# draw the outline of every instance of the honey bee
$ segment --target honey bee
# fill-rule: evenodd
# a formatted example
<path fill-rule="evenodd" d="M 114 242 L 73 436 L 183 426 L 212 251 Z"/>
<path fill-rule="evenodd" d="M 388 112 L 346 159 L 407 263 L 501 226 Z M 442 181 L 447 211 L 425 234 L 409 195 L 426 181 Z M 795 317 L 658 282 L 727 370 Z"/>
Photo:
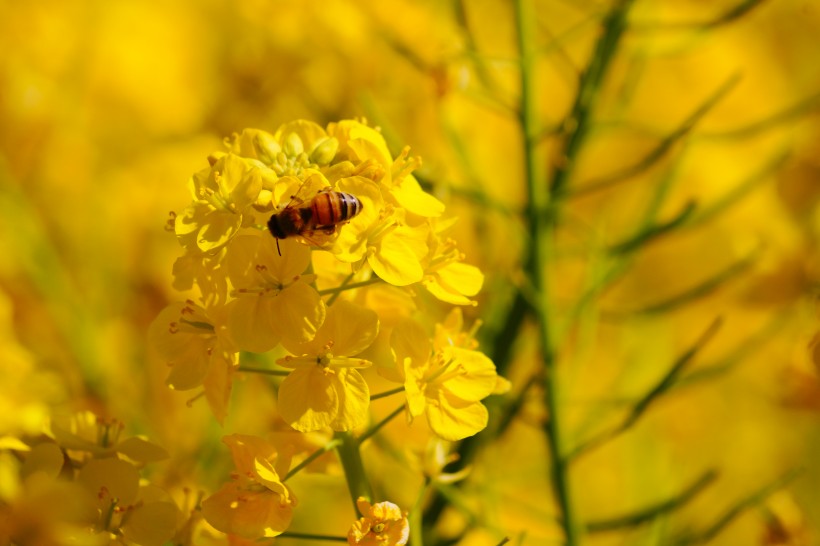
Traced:
<path fill-rule="evenodd" d="M 311 241 L 312 234 L 317 231 L 330 235 L 334 233 L 338 225 L 349 221 L 362 211 L 363 206 L 360 200 L 352 194 L 326 189 L 318 192 L 309 202 L 301 201 L 294 203 L 295 197 L 285 208 L 271 216 L 267 225 L 271 233 L 277 240 L 277 250 L 279 239 L 285 239 L 289 237 L 299 236 Z"/>

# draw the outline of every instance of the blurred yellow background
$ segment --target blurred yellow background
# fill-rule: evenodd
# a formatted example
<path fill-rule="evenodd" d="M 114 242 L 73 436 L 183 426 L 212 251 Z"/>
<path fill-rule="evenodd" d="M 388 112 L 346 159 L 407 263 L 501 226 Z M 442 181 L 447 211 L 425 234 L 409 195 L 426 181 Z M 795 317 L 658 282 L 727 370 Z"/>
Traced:
<path fill-rule="evenodd" d="M 273 424 L 271 394 L 253 379 L 237 386 L 227 427 L 221 431 L 201 403 L 186 408 L 184 395 L 166 389 L 164 367 L 150 360 L 144 341 L 149 323 L 166 303 L 180 298 L 171 288 L 171 267 L 180 250 L 164 222 L 189 202 L 186 180 L 228 136 L 249 126 L 273 131 L 282 123 L 303 117 L 321 124 L 360 116 L 379 127 L 396 155 L 405 143 L 425 160 L 419 177 L 456 217 L 459 247 L 488 277 L 469 319 L 482 318 L 488 343 L 503 329 L 514 292 L 525 285 L 523 267 L 528 232 L 521 215 L 526 198 L 520 119 L 518 47 L 513 5 L 502 0 L 382 1 L 43 1 L 0 4 L 0 435 L 35 434 L 50 413 L 87 409 L 122 420 L 132 433 L 146 434 L 171 452 L 171 461 L 153 466 L 152 477 L 165 488 L 214 489 L 231 469 L 218 438 L 231 430 L 264 434 Z M 820 544 L 820 377 L 810 349 L 819 325 L 817 303 L 820 167 L 820 5 L 816 1 L 638 0 L 630 11 L 628 27 L 597 97 L 590 128 L 573 166 L 551 273 L 558 340 L 560 398 L 567 444 L 576 445 L 619 421 L 626 407 L 653 386 L 719 316 L 721 327 L 686 368 L 682 379 L 620 438 L 580 457 L 571 470 L 572 497 L 582 522 L 611 519 L 674 496 L 712 469 L 718 477 L 679 510 L 640 526 L 584 535 L 584 544 L 663 544 L 683 532 L 702 530 L 794 468 L 802 472 L 778 492 L 755 497 L 710 544 Z M 560 544 L 543 430 L 543 393 L 535 386 L 509 429 L 482 449 L 462 497 L 480 517 L 472 522 L 452 510 L 441 519 L 441 537 L 472 527 L 460 544 L 496 544 L 506 534 L 517 544 Z M 548 174 L 561 160 L 557 138 L 598 39 L 610 2 L 537 0 L 535 78 Z M 540 363 L 534 325 L 526 322 L 503 372 L 518 395 Z M 660 223 L 680 217 L 681 222 L 613 267 L 611 248 L 629 239 L 653 205 Z M 340 482 L 314 476 L 316 496 L 305 495 L 293 526 L 331 527 L 331 517 L 312 525 L 311 507 L 329 511 Z M 407 510 L 415 499 L 415 479 L 376 449 L 368 461 L 375 473 L 397 476 L 391 495 Z M 599 291 L 593 289 L 609 273 L 618 279 Z M 337 520 L 351 519 L 347 504 Z"/>

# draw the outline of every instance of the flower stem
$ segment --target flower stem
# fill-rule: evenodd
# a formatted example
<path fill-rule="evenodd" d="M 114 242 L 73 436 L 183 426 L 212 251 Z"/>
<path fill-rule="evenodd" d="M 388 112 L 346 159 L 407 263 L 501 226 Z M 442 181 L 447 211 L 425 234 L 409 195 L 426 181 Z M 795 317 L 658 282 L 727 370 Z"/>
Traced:
<path fill-rule="evenodd" d="M 356 503 L 359 497 L 363 497 L 371 503 L 373 499 L 372 489 L 365 472 L 359 448 L 360 442 L 353 436 L 351 432 L 348 431 L 344 432 L 336 432 L 333 438 L 340 443 L 336 448 L 341 463 L 344 471 L 354 509 L 357 514 L 359 513 Z"/>
<path fill-rule="evenodd" d="M 334 439 L 318 449 L 296 466 L 291 469 L 282 479 L 282 482 L 284 482 L 300 471 L 311 463 L 316 459 L 329 451 L 338 447 L 341 443 L 338 439 Z"/>
<path fill-rule="evenodd" d="M 354 275 L 354 272 L 351 272 L 342 282 L 338 288 L 339 291 L 335 293 L 327 300 L 326 305 L 331 306 L 335 301 L 341 293 L 341 291 L 347 288 Z"/>
<path fill-rule="evenodd" d="M 425 479 L 423 486 L 421 488 L 414 504 L 410 511 L 408 519 L 410 527 L 409 537 L 411 546 L 423 546 L 423 525 L 422 527 L 423 512 L 422 505 L 430 484 L 429 479 Z"/>
<path fill-rule="evenodd" d="M 372 427 L 367 431 L 360 436 L 358 440 L 360 444 L 372 436 L 385 425 L 391 420 L 401 413 L 404 409 L 404 404 L 395 410 L 381 421 Z"/>
<path fill-rule="evenodd" d="M 330 294 L 337 294 L 341 292 L 346 290 L 350 290 L 358 288 L 367 286 L 378 283 L 383 281 L 378 277 L 374 277 L 364 281 L 345 285 L 344 283 L 338 287 L 321 290 L 318 290 L 319 295 L 322 296 Z"/>
<path fill-rule="evenodd" d="M 406 389 L 402 386 L 370 396 L 370 401 L 371 401 L 386 397 L 403 392 Z"/>
<path fill-rule="evenodd" d="M 279 538 L 290 538 L 294 539 L 317 540 L 326 541 L 347 542 L 347 538 L 338 536 L 321 535 L 304 533 L 285 532 L 275 537 L 271 537 L 270 541 Z"/>
<path fill-rule="evenodd" d="M 535 14 L 532 0 L 517 0 L 516 21 L 521 59 L 520 82 L 521 90 L 520 123 L 523 138 L 528 199 L 526 214 L 531 234 L 526 270 L 534 296 L 531 304 L 538 320 L 538 332 L 544 367 L 543 380 L 548 418 L 545 428 L 551 459 L 552 484 L 561 515 L 560 519 L 567 546 L 576 546 L 580 540 L 572 498 L 569 475 L 569 460 L 564 452 L 557 359 L 551 315 L 551 289 L 547 271 L 555 256 L 554 239 L 556 228 L 560 220 L 560 210 L 577 157 L 590 125 L 593 111 L 601 85 L 626 25 L 626 15 L 632 0 L 619 0 L 603 20 L 604 30 L 597 43 L 591 59 L 581 78 L 573 106 L 562 126 L 561 139 L 562 154 L 556 165 L 548 186 L 543 166 L 547 163 L 543 151 L 539 149 L 540 120 L 537 106 L 540 96 L 535 86 L 535 68 L 538 54 L 535 36 Z"/>
<path fill-rule="evenodd" d="M 236 370 L 240 372 L 279 376 L 288 376 L 291 372 L 287 370 L 275 370 L 264 368 L 260 368 L 248 366 L 239 366 Z"/>

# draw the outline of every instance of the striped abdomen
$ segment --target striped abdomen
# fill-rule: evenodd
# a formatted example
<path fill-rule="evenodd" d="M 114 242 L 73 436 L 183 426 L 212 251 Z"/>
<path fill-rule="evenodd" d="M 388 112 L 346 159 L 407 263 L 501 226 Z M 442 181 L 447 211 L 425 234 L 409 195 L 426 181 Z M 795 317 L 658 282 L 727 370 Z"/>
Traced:
<path fill-rule="evenodd" d="M 312 217 L 315 227 L 319 229 L 333 227 L 340 223 L 347 222 L 361 212 L 362 208 L 362 204 L 358 198 L 351 194 L 342 192 L 329 191 L 318 193 L 311 202 Z"/>

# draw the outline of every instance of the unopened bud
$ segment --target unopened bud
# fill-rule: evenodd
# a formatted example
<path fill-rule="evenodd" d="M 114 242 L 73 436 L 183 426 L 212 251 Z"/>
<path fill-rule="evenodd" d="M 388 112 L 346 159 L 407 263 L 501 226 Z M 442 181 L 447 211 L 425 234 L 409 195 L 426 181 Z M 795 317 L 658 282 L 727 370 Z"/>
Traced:
<path fill-rule="evenodd" d="M 284 141 L 283 148 L 286 156 L 291 157 L 295 157 L 304 152 L 304 146 L 302 141 L 298 134 L 294 133 L 289 133 Z"/>
<path fill-rule="evenodd" d="M 334 158 L 339 147 L 339 141 L 334 137 L 326 137 L 320 141 L 311 153 L 310 158 L 311 162 L 321 166 L 328 165 Z"/>

